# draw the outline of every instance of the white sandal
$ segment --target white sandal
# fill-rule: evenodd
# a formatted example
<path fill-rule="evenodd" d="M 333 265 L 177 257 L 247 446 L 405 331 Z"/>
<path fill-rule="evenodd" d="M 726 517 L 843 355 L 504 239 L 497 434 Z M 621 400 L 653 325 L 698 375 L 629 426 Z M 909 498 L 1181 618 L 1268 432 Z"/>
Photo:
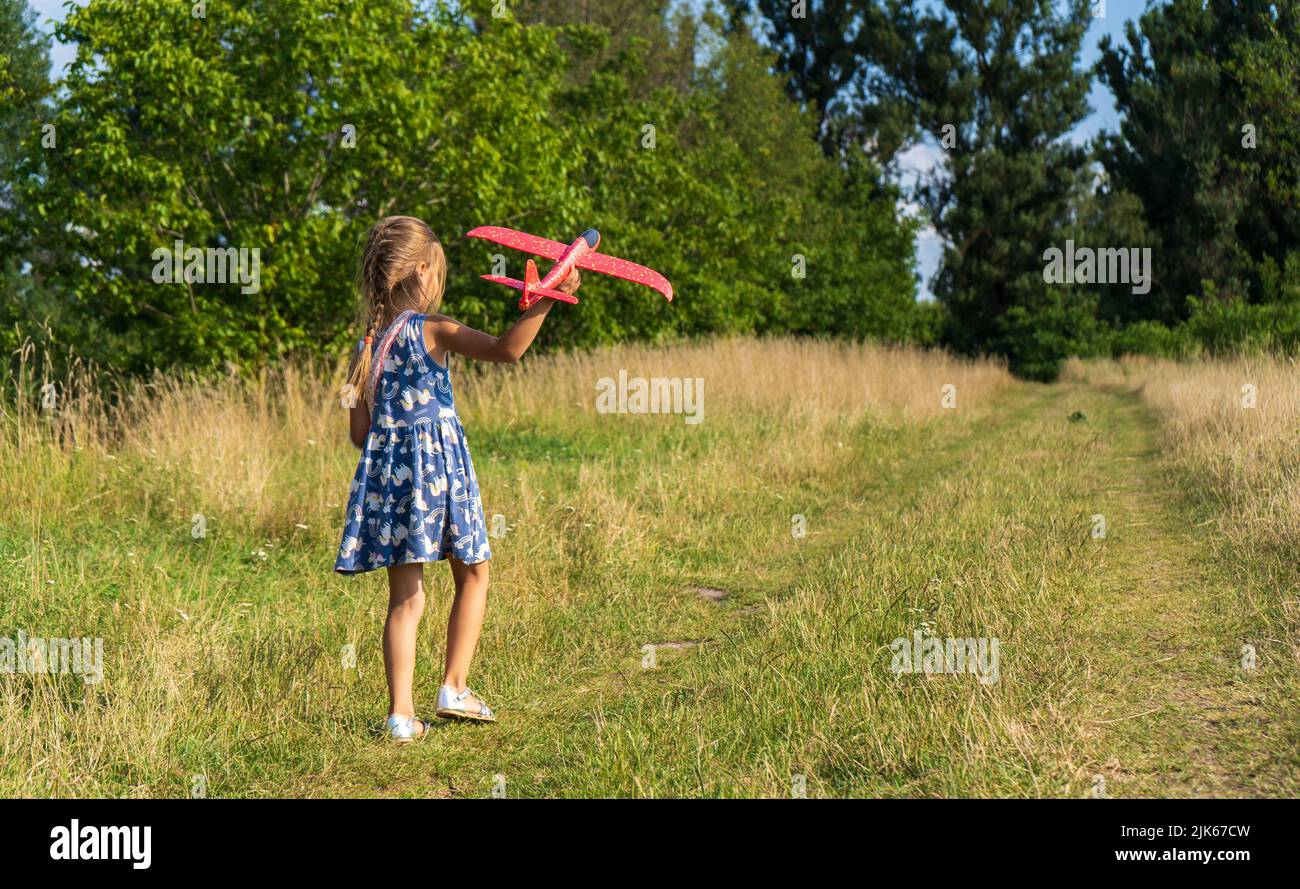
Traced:
<path fill-rule="evenodd" d="M 484 722 L 496 722 L 495 714 L 482 698 L 468 688 L 458 693 L 450 686 L 440 686 L 438 694 L 436 714 L 439 718 Z M 468 699 L 475 699 L 479 705 L 478 711 L 471 711 L 465 706 Z"/>
<path fill-rule="evenodd" d="M 417 717 L 403 717 L 390 715 L 386 722 L 386 730 L 390 739 L 396 744 L 401 745 L 423 738 L 429 732 L 429 724 L 424 720 Z M 416 731 L 416 723 L 419 723 L 419 731 Z"/>

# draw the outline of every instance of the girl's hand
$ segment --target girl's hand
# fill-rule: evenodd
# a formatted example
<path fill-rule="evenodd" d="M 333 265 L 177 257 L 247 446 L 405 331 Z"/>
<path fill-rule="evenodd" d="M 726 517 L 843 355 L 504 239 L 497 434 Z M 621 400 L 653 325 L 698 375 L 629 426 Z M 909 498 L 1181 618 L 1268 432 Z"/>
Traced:
<path fill-rule="evenodd" d="M 557 290 L 570 295 L 574 294 L 580 288 L 581 278 L 578 268 L 574 267 L 566 278 L 557 286 Z"/>

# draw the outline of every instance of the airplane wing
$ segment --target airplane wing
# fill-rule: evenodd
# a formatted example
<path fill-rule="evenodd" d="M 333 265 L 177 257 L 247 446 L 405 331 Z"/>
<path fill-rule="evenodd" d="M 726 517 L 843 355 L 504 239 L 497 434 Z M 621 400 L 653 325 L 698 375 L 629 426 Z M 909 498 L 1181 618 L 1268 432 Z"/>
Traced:
<path fill-rule="evenodd" d="M 598 253 L 589 254 L 576 262 L 579 268 L 642 284 L 655 290 L 671 302 L 673 295 L 673 290 L 669 281 L 661 274 L 653 270 L 629 261 Z"/>
<path fill-rule="evenodd" d="M 642 284 L 655 290 L 671 301 L 673 297 L 673 290 L 669 281 L 660 273 L 635 263 L 597 252 L 586 255 L 576 263 L 579 268 Z M 553 261 L 558 261 L 570 245 L 497 226 L 482 226 L 469 231 L 466 236 L 487 240 L 514 249 L 534 254 Z"/>
<path fill-rule="evenodd" d="M 467 237 L 484 239 L 513 249 L 535 254 L 557 262 L 569 246 L 562 243 L 501 227 L 493 226 L 483 226 L 474 229 L 467 233 Z"/>

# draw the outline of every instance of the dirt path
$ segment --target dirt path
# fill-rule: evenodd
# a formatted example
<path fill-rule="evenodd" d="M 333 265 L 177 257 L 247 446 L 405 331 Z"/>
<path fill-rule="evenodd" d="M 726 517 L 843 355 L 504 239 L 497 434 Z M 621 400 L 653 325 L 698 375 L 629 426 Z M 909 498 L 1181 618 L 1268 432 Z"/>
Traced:
<path fill-rule="evenodd" d="M 1294 792 L 1295 773 L 1287 774 L 1285 741 L 1263 707 L 1261 675 L 1243 666 L 1243 646 L 1252 635 L 1221 542 L 1215 539 L 1212 521 L 1196 513 L 1160 453 L 1155 421 L 1134 396 L 1074 389 L 1070 396 L 1094 405 L 1109 454 L 1097 484 L 1098 511 L 1107 516 L 1101 590 L 1087 643 L 1097 661 L 1098 699 L 1106 702 L 1091 719 L 1089 728 L 1101 751 L 1098 790 L 1114 796 L 1250 796 Z"/>

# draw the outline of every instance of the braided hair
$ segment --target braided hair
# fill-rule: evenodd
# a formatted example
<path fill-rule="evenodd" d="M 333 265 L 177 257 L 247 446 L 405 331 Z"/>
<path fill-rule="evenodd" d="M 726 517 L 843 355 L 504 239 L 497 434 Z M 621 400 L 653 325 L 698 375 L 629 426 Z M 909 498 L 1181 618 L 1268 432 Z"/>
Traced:
<path fill-rule="evenodd" d="M 378 221 L 368 230 L 357 276 L 357 288 L 361 296 L 360 320 L 365 333 L 346 382 L 340 392 L 344 405 L 354 404 L 362 392 L 371 370 L 372 343 L 401 312 L 408 309 L 423 313 L 435 311 L 440 303 L 445 286 L 446 264 L 442 246 L 432 229 L 423 221 L 410 216 L 390 216 Z M 422 291 L 417 268 L 426 261 L 434 275 L 427 293 Z"/>

